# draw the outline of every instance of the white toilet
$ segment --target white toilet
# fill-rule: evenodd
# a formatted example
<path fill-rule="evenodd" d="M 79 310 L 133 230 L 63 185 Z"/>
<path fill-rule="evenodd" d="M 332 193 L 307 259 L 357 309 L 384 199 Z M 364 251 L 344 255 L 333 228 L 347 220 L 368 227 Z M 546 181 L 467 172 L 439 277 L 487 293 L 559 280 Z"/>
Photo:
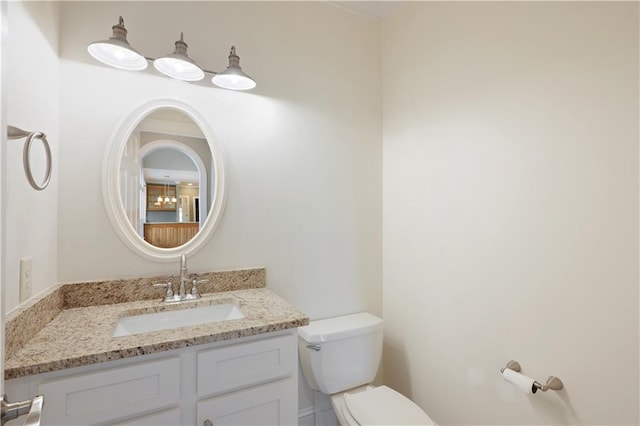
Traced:
<path fill-rule="evenodd" d="M 341 425 L 436 425 L 426 413 L 413 402 L 401 394 L 386 386 L 375 387 L 370 385 L 376 374 L 381 360 L 383 336 L 381 319 L 368 313 L 356 314 L 314 321 L 307 326 L 299 328 L 299 350 L 302 369 L 310 388 L 331 396 L 332 405 Z"/>

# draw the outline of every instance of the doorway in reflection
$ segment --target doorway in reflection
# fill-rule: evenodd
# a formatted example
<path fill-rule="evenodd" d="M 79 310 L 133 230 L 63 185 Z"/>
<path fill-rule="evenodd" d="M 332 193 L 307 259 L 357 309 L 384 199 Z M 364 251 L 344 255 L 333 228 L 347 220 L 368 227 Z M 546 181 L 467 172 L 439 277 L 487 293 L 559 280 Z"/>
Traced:
<path fill-rule="evenodd" d="M 158 110 L 146 117 L 130 136 L 122 159 L 120 172 L 122 201 L 130 223 L 142 239 L 155 247 L 164 248 L 178 247 L 188 242 L 198 233 L 208 214 L 209 202 L 214 196 L 207 192 L 207 187 L 214 188 L 213 182 L 208 186 L 213 166 L 211 153 L 208 142 L 198 127 L 186 116 L 177 110 Z"/>

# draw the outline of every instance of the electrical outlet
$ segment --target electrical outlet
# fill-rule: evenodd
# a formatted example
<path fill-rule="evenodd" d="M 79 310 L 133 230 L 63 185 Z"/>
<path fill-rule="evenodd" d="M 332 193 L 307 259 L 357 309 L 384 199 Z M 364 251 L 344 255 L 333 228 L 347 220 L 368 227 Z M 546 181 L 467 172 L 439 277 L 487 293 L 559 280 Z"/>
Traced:
<path fill-rule="evenodd" d="M 33 271 L 32 258 L 30 257 L 20 259 L 20 278 L 19 301 L 23 302 L 31 297 L 32 291 L 32 273 Z"/>

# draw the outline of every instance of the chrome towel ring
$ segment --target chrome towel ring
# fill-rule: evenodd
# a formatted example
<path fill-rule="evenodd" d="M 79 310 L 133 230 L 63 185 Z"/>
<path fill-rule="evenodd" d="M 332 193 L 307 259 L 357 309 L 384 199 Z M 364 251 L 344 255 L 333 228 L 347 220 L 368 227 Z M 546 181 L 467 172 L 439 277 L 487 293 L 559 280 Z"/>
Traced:
<path fill-rule="evenodd" d="M 46 188 L 50 182 L 52 170 L 52 157 L 50 147 L 45 134 L 41 132 L 28 132 L 13 126 L 9 125 L 7 131 L 7 136 L 9 140 L 27 138 L 23 151 L 23 164 L 26 177 L 33 188 L 40 191 Z M 46 169 L 45 176 L 41 184 L 38 184 L 34 179 L 29 158 L 32 142 L 37 139 L 41 140 L 45 150 L 46 160 Z"/>

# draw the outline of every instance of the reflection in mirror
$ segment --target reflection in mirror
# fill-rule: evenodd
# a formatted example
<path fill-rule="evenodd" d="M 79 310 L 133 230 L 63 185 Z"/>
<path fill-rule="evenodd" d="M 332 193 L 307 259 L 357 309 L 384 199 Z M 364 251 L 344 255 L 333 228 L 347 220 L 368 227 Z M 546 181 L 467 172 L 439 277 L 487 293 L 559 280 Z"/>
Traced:
<path fill-rule="evenodd" d="M 171 99 L 157 99 L 139 106 L 125 116 L 115 130 L 104 159 L 102 174 L 102 191 L 106 212 L 117 235 L 126 246 L 139 256 L 155 262 L 175 262 L 184 254 L 194 254 L 203 248 L 221 222 L 227 188 L 222 147 L 205 117 L 191 106 L 183 102 Z M 145 239 L 145 226 L 163 234 L 153 243 Z M 194 170 L 197 174 L 197 195 L 184 189 L 192 178 L 195 184 Z M 155 209 L 168 211 L 168 217 L 152 217 Z M 185 229 L 192 227 L 190 235 Z"/>
<path fill-rule="evenodd" d="M 171 108 L 162 108 L 154 111 L 143 119 L 129 136 L 120 164 L 120 192 L 122 204 L 129 222 L 137 234 L 148 243 L 158 248 L 172 248 L 184 245 L 197 235 L 208 214 L 210 206 L 215 194 L 207 192 L 207 188 L 215 189 L 213 157 L 207 140 L 198 126 L 187 116 L 179 110 Z"/>

